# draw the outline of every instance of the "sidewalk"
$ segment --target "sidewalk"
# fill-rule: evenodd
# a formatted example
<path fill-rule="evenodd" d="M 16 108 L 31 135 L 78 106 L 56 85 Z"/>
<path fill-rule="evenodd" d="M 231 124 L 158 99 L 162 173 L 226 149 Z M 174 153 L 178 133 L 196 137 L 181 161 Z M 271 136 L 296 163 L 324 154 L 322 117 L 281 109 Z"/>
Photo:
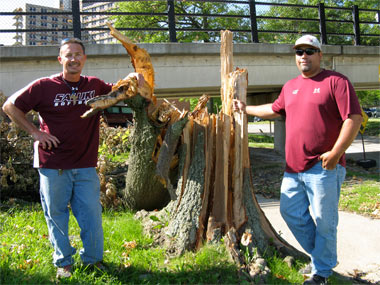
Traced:
<path fill-rule="evenodd" d="M 373 283 L 380 282 L 380 220 L 371 219 L 366 217 L 340 211 L 339 213 L 338 236 L 338 265 L 333 271 L 345 276 L 354 276 L 355 272 L 364 274 L 361 278 Z M 259 195 L 257 195 L 258 202 L 267 217 L 274 228 L 285 240 L 298 249 L 305 252 L 295 239 L 282 218 L 279 209 L 279 200 L 271 199 L 266 199 Z"/>

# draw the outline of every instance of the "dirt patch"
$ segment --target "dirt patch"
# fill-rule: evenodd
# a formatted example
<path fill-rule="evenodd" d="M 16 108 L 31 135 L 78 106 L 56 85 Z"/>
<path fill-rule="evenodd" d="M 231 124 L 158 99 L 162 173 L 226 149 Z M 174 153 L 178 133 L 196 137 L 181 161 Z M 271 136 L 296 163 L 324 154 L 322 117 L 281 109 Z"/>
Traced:
<path fill-rule="evenodd" d="M 280 198 L 280 190 L 283 174 L 285 167 L 285 160 L 283 155 L 273 149 L 259 148 L 250 148 L 250 159 L 252 171 L 253 182 L 255 193 L 263 195 L 266 198 Z M 367 169 L 357 165 L 355 160 L 347 158 L 347 164 L 346 168 L 349 175 L 347 175 L 341 191 L 342 195 L 346 192 L 362 183 L 367 179 L 369 175 L 377 178 L 375 183 L 380 186 L 379 167 Z M 380 218 L 380 205 L 376 204 L 376 209 L 372 209 L 370 217 L 374 218 Z M 358 214 L 366 215 L 364 212 Z"/>
<path fill-rule="evenodd" d="M 250 158 L 254 190 L 256 194 L 260 194 L 267 198 L 280 198 L 280 188 L 283 175 L 285 167 L 285 160 L 282 154 L 278 153 L 274 149 L 258 148 L 250 148 Z"/>

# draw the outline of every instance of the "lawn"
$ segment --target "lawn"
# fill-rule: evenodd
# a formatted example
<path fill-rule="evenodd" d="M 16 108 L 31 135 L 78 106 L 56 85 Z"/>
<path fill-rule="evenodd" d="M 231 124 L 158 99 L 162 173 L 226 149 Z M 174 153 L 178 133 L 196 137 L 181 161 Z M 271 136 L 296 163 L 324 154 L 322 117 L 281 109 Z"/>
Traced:
<path fill-rule="evenodd" d="M 188 252 L 179 257 L 174 257 L 167 254 L 162 247 L 154 247 L 152 238 L 144 235 L 139 221 L 135 220 L 132 213 L 123 211 L 105 211 L 103 215 L 103 222 L 105 241 L 105 249 L 104 260 L 107 268 L 104 272 L 97 270 L 91 270 L 81 265 L 78 254 L 75 255 L 76 264 L 73 276 L 69 279 L 61 280 L 62 283 L 73 284 L 171 284 L 175 283 L 202 284 L 228 284 L 249 283 L 246 279 L 239 276 L 237 267 L 231 260 L 222 242 L 218 244 L 206 244 L 198 253 Z M 1 273 L 0 284 L 53 284 L 57 282 L 55 275 L 56 271 L 51 262 L 52 249 L 48 239 L 48 233 L 40 204 L 28 204 L 21 205 L 12 201 L 2 206 L 0 214 L 1 224 L 0 266 Z M 299 283 L 303 282 L 303 276 L 297 272 L 302 263 L 297 263 L 294 268 L 289 268 L 280 258 L 272 257 L 267 260 L 272 273 L 268 280 L 272 284 L 280 284 Z M 78 225 L 71 214 L 69 227 L 71 244 L 78 249 L 82 247 Z"/>

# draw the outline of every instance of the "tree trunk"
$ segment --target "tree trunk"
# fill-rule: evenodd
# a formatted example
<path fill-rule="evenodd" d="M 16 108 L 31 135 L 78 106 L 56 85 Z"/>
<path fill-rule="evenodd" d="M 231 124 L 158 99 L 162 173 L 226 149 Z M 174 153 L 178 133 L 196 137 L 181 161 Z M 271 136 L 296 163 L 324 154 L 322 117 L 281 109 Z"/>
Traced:
<path fill-rule="evenodd" d="M 124 201 L 128 208 L 133 209 L 141 209 L 152 210 L 161 208 L 167 204 L 170 198 L 167 190 L 156 175 L 156 163 L 151 159 L 155 148 L 157 138 L 161 131 L 161 128 L 153 126 L 148 117 L 146 110 L 146 101 L 140 96 L 136 96 L 126 100 L 127 105 L 133 110 L 134 120 L 133 130 L 130 136 L 131 149 L 128 161 L 128 171 L 126 177 L 126 185 L 123 192 L 124 196 Z"/>
<path fill-rule="evenodd" d="M 306 255 L 296 249 L 280 237 L 273 228 L 258 204 L 254 193 L 249 158 L 247 118 L 245 114 L 233 112 L 232 103 L 234 97 L 246 103 L 247 77 L 247 70 L 236 69 L 232 73 L 232 36 L 226 32 L 222 36 L 221 54 L 222 74 L 222 82 L 221 95 L 223 104 L 221 114 L 209 116 L 206 109 L 189 115 L 190 119 L 183 132 L 183 149 L 180 153 L 179 181 L 176 193 L 178 197 L 176 201 L 170 203 L 163 211 L 170 213 L 167 227 L 161 233 L 166 241 L 166 245 L 173 251 L 180 254 L 187 250 L 193 250 L 199 248 L 204 241 L 218 241 L 225 235 L 232 256 L 238 262 L 244 264 L 251 277 L 265 275 L 268 271 L 267 267 L 262 267 L 256 264 L 248 264 L 241 252 L 246 247 L 252 256 L 257 253 L 254 259 L 261 265 L 261 256 L 275 251 L 284 256 L 290 255 L 302 259 L 309 259 Z"/>

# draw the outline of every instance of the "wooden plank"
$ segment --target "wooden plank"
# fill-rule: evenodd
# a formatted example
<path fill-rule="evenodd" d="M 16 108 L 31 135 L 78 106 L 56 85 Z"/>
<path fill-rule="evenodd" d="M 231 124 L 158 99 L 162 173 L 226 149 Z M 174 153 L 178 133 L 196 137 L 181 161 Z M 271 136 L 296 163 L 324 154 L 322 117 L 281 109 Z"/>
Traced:
<path fill-rule="evenodd" d="M 221 46 L 220 50 L 221 64 L 221 89 L 222 111 L 225 114 L 232 115 L 231 109 L 232 103 L 231 99 L 226 92 L 228 88 L 227 89 L 228 84 L 227 79 L 228 74 L 232 72 L 234 64 L 233 63 L 233 45 L 232 43 L 233 33 L 227 30 L 225 31 L 221 31 Z"/>
<path fill-rule="evenodd" d="M 232 117 L 228 115 L 224 114 L 223 119 L 224 117 L 223 128 L 223 154 L 224 158 L 223 176 L 224 195 L 223 198 L 224 200 L 225 222 L 227 229 L 231 226 L 231 219 L 230 210 L 231 206 L 229 206 L 230 202 L 229 192 L 233 190 L 230 182 L 232 173 L 231 168 L 230 159 L 231 141 Z"/>
<path fill-rule="evenodd" d="M 205 168 L 205 176 L 204 193 L 202 201 L 202 208 L 199 219 L 199 227 L 197 233 L 197 238 L 196 249 L 198 249 L 202 246 L 202 242 L 206 235 L 208 219 L 209 217 L 210 205 L 212 202 L 212 195 L 214 187 L 215 175 L 215 146 L 216 124 L 216 117 L 213 113 L 212 115 L 207 117 L 204 121 L 206 128 L 205 151 L 205 159 L 206 163 Z"/>
<path fill-rule="evenodd" d="M 247 168 L 247 162 L 249 167 L 248 137 L 247 130 L 248 129 L 246 115 L 242 113 L 234 112 L 234 151 L 233 174 L 232 176 L 234 193 L 233 202 L 233 223 L 237 231 L 246 221 L 246 213 L 243 206 L 244 205 L 243 196 L 243 190 L 244 168 Z M 247 74 L 246 70 L 237 69 L 237 70 L 229 75 L 229 87 L 233 89 L 234 98 L 236 98 L 246 103 L 247 84 L 248 86 Z"/>
<path fill-rule="evenodd" d="M 207 239 L 212 240 L 214 236 L 216 231 L 220 232 L 220 228 L 225 225 L 226 221 L 226 203 L 225 196 L 224 163 L 225 165 L 224 158 L 225 160 L 223 149 L 224 151 L 223 138 L 223 120 L 219 115 L 216 119 L 215 134 L 215 143 L 216 141 L 215 150 L 215 179 L 213 188 L 214 190 L 212 197 L 210 213 L 209 219 L 207 227 Z"/>

